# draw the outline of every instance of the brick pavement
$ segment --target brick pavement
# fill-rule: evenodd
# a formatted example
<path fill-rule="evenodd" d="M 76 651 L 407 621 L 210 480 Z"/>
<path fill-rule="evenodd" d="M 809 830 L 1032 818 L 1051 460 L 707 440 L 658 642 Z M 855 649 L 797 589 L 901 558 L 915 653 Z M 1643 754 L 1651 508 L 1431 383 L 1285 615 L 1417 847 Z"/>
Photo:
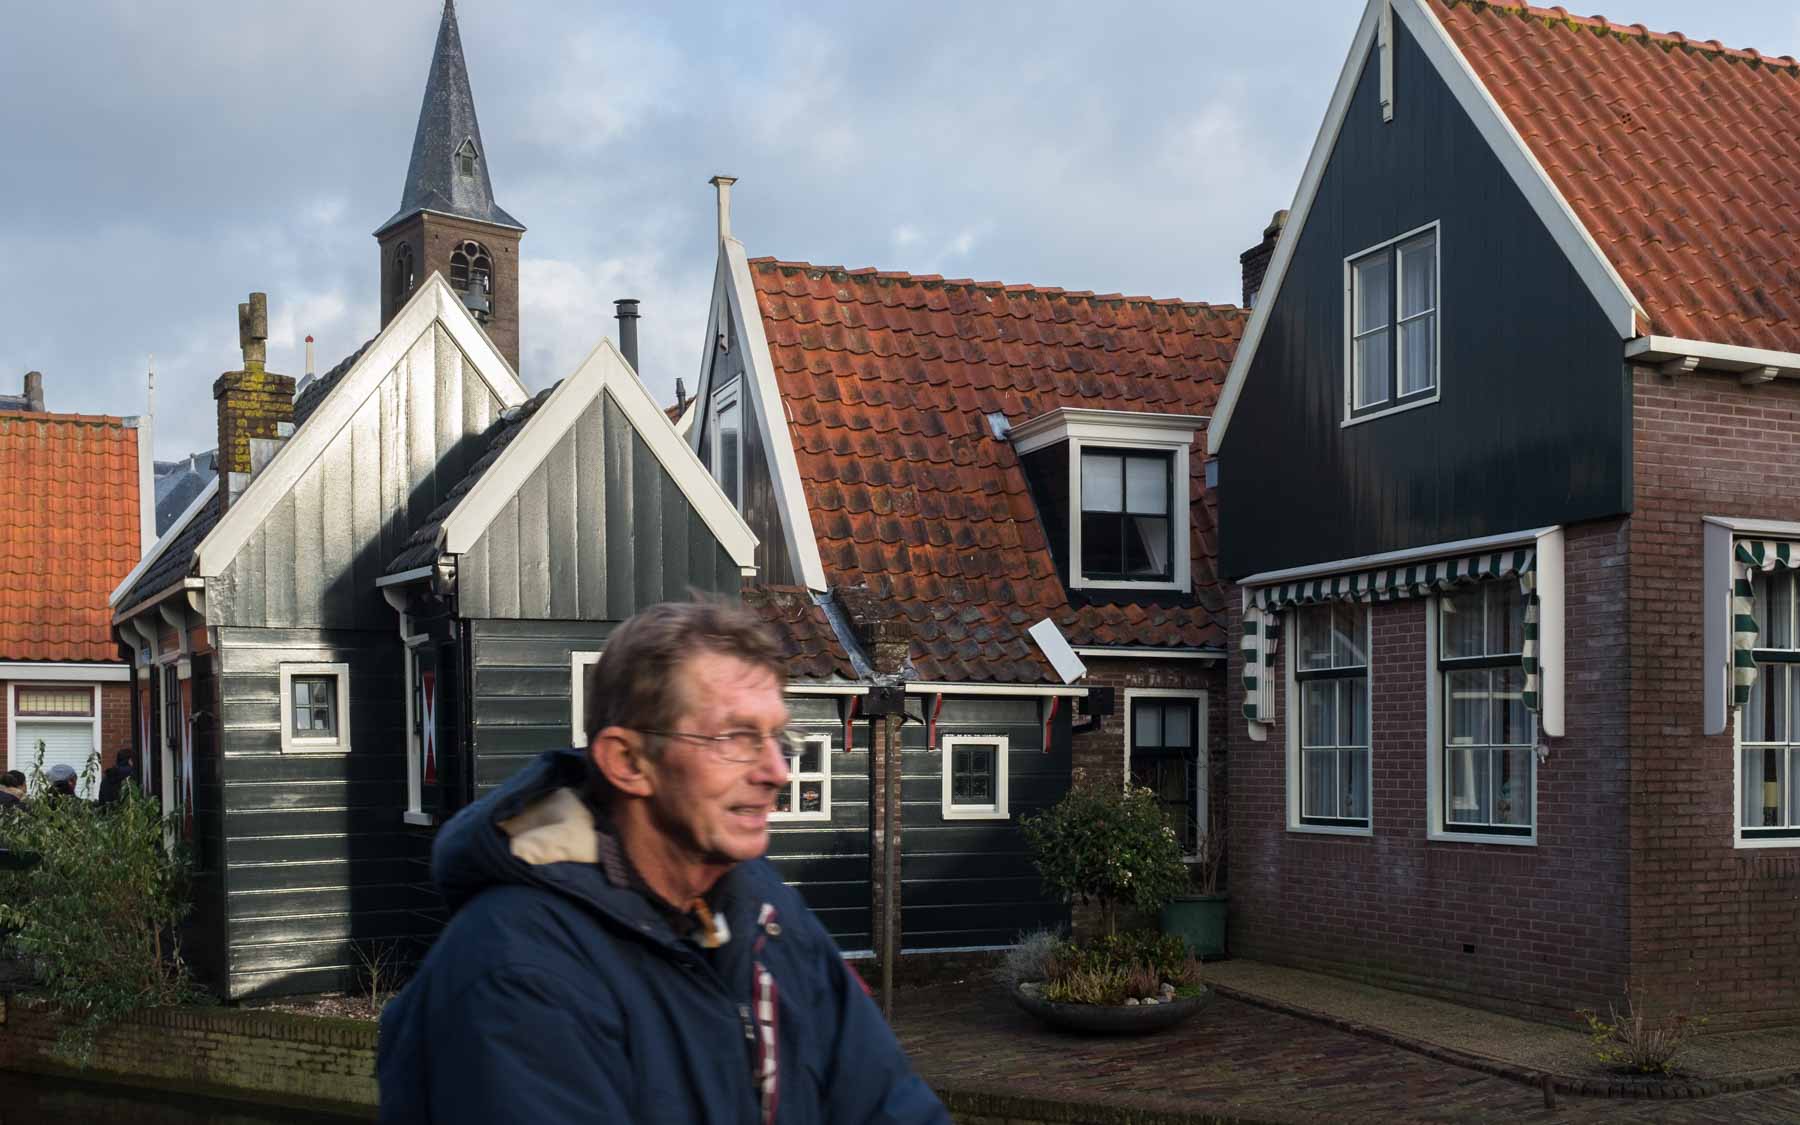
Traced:
<path fill-rule="evenodd" d="M 1094 1116 L 1072 1115 L 1065 1120 L 1113 1121 L 1124 1108 L 1178 1116 L 1169 1120 L 1267 1122 L 1601 1122 L 1742 1123 L 1800 1122 L 1800 1089 L 1787 1088 L 1681 1101 L 1558 1097 L 1555 1108 L 1545 1108 L 1542 1091 L 1291 1016 L 1219 997 L 1179 1029 L 1139 1039 L 1078 1038 L 1044 1029 L 986 982 L 969 981 L 908 990 L 897 996 L 895 1028 L 920 1071 L 935 1087 L 955 1093 L 996 1094 L 1095 1107 Z"/>

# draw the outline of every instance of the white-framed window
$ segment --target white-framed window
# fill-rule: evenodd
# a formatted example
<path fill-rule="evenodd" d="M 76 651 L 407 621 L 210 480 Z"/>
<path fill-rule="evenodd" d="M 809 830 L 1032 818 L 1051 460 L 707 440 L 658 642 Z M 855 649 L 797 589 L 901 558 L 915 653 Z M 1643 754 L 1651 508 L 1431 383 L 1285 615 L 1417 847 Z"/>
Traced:
<path fill-rule="evenodd" d="M 1800 683 L 1800 633 L 1796 632 L 1796 574 L 1791 569 L 1752 573 L 1753 611 L 1758 633 L 1754 655 L 1757 673 L 1748 701 L 1737 713 L 1738 836 L 1741 840 L 1800 845 L 1800 737 L 1795 736 L 1793 696 Z"/>
<path fill-rule="evenodd" d="M 1372 828 L 1371 800 L 1372 776 L 1370 741 L 1371 684 L 1369 654 L 1370 609 L 1353 601 L 1298 607 L 1290 616 L 1287 674 L 1289 827 L 1294 830 L 1367 834 Z"/>
<path fill-rule="evenodd" d="M 600 660 L 601 651 L 574 651 L 570 657 L 571 686 L 570 690 L 571 708 L 571 746 L 585 748 L 588 742 L 586 735 L 586 687 L 591 668 Z"/>
<path fill-rule="evenodd" d="M 828 734 L 798 736 L 801 752 L 791 765 L 789 786 L 777 794 L 777 804 L 770 820 L 781 822 L 828 821 L 831 817 L 831 739 Z"/>
<path fill-rule="evenodd" d="M 16 769 L 30 777 L 35 765 L 38 744 L 42 743 L 45 750 L 43 764 L 46 771 L 55 764 L 68 764 L 81 776 L 99 745 L 102 731 L 102 694 L 99 685 L 59 683 L 39 684 L 16 682 L 6 684 L 7 769 Z M 93 787 L 78 792 L 89 799 L 97 796 L 97 778 Z"/>
<path fill-rule="evenodd" d="M 1055 506 L 1054 527 L 1067 523 L 1068 584 L 1071 588 L 1185 591 L 1191 588 L 1190 495 L 1190 451 L 1194 435 L 1205 419 L 1187 416 L 1061 407 L 1013 427 L 1008 434 L 1043 502 Z M 1066 464 L 1055 454 L 1030 457 L 1057 445 L 1066 451 Z"/>
<path fill-rule="evenodd" d="M 1206 692 L 1198 690 L 1126 688 L 1124 693 L 1126 778 L 1133 784 L 1153 790 L 1182 843 L 1184 856 L 1194 857 L 1208 828 L 1209 795 L 1208 756 L 1206 745 Z"/>
<path fill-rule="evenodd" d="M 1080 572 L 1085 581 L 1165 583 L 1173 578 L 1173 540 L 1176 529 L 1170 516 L 1174 507 L 1173 452 L 1084 446 L 1080 456 Z"/>
<path fill-rule="evenodd" d="M 1429 829 L 1432 838 L 1458 840 L 1481 838 L 1510 843 L 1532 843 L 1535 831 L 1537 718 L 1525 706 L 1523 654 L 1525 599 L 1516 581 L 1495 581 L 1466 586 L 1434 598 L 1427 613 L 1431 675 L 1427 701 L 1431 761 L 1427 772 Z"/>
<path fill-rule="evenodd" d="M 1008 819 L 1008 769 L 1009 737 L 1002 735 L 947 735 L 942 738 L 942 816 L 946 819 Z"/>
<path fill-rule="evenodd" d="M 1345 259 L 1346 327 L 1345 425 L 1373 416 L 1436 401 L 1440 384 L 1439 225 L 1433 223 Z"/>
<path fill-rule="evenodd" d="M 743 447 L 744 416 L 741 378 L 734 377 L 712 393 L 708 432 L 710 445 L 710 464 L 713 476 L 732 503 L 741 509 L 742 503 Z"/>
<path fill-rule="evenodd" d="M 347 752 L 351 746 L 349 670 L 348 663 L 282 663 L 280 667 L 281 746 L 284 752 Z"/>

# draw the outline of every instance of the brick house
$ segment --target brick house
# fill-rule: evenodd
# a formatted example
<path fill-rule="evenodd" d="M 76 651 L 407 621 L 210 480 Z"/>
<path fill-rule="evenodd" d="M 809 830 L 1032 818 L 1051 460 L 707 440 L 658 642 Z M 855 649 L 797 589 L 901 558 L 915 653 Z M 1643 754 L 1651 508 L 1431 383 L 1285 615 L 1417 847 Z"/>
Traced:
<path fill-rule="evenodd" d="M 1233 582 L 1231 750 L 1232 950 L 1553 1017 L 1639 989 L 1656 1004 L 1739 1026 L 1800 1018 L 1800 757 L 1787 708 L 1796 642 L 1791 560 L 1800 558 L 1800 507 L 1790 483 L 1800 459 L 1800 311 L 1788 266 L 1800 250 L 1800 145 L 1785 126 L 1800 109 L 1796 62 L 1519 4 L 1434 0 L 1370 0 L 1223 391 L 1208 447 L 1217 464 L 1222 573 Z"/>
<path fill-rule="evenodd" d="M 1216 814 L 1223 711 L 1223 604 L 1213 565 L 1215 516 L 1198 447 L 1245 319 L 1240 308 L 749 258 L 729 227 L 730 177 L 719 177 L 719 255 L 699 384 L 682 426 L 695 450 L 756 534 L 758 582 L 744 596 L 787 633 L 795 656 L 789 706 L 821 731 L 820 753 L 797 777 L 770 855 L 850 950 L 866 948 L 885 893 L 897 897 L 900 951 L 992 947 L 1064 915 L 1044 898 L 1018 823 L 1063 795 L 1075 767 L 1117 783 L 1128 771 L 1157 788 L 1191 849 Z M 882 683 L 903 695 L 897 747 L 868 743 L 867 706 Z M 879 801 L 888 768 L 899 770 L 898 808 Z M 898 849 L 897 880 L 885 873 L 878 853 L 890 836 Z"/>
<path fill-rule="evenodd" d="M 47 413 L 41 374 L 31 372 L 20 396 L 0 396 L 0 708 L 0 768 L 31 772 L 39 743 L 43 745 L 45 767 L 62 762 L 82 771 L 95 751 L 108 766 L 115 751 L 132 743 L 133 715 L 130 670 L 109 635 L 106 595 L 138 559 L 143 540 L 151 451 L 138 418 Z"/>

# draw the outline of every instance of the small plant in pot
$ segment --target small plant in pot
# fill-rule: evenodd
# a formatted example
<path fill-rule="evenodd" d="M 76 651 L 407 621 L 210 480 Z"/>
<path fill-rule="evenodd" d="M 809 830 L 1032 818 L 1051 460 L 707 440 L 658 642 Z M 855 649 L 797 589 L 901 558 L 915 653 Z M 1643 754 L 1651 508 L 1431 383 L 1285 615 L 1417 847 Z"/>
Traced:
<path fill-rule="evenodd" d="M 1078 772 L 1070 792 L 1056 805 L 1024 823 L 1025 834 L 1046 887 L 1066 900 L 1097 905 L 1104 925 L 1104 934 L 1084 943 L 1043 934 L 1027 936 L 1002 968 L 1002 978 L 1020 1005 L 1053 1024 L 1079 1030 L 1109 1032 L 1147 1031 L 1193 1014 L 1204 998 L 1198 963 L 1180 940 L 1152 931 L 1118 932 L 1117 923 L 1121 907 L 1152 915 L 1185 885 L 1187 877 L 1179 844 L 1151 790 L 1092 783 Z"/>
<path fill-rule="evenodd" d="M 1185 891 L 1172 897 L 1161 911 L 1162 932 L 1181 937 L 1193 953 L 1203 959 L 1224 957 L 1226 949 L 1227 896 L 1219 891 L 1225 849 L 1225 837 L 1219 833 L 1208 833 L 1200 838 L 1197 855 L 1188 863 L 1189 883 Z"/>

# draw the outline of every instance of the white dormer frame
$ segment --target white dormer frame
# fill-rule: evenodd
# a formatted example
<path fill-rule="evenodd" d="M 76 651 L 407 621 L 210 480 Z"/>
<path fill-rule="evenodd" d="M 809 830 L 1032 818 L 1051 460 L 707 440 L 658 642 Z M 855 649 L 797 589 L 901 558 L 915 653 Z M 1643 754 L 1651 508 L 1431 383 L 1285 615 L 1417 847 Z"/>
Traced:
<path fill-rule="evenodd" d="M 1068 585 L 1071 589 L 1103 589 L 1149 591 L 1188 591 L 1191 587 L 1190 455 L 1195 434 L 1209 422 L 1207 416 L 1160 414 L 1078 408 L 1061 408 L 1014 426 L 1009 435 L 1020 457 L 1063 442 L 1067 445 L 1069 482 Z M 1148 451 L 1172 454 L 1170 510 L 1171 538 L 1171 578 L 1165 581 L 1135 581 L 1090 579 L 1083 577 L 1080 510 L 1082 449 L 1088 447 Z"/>
<path fill-rule="evenodd" d="M 744 367 L 742 390 L 766 459 L 788 556 L 795 574 L 806 587 L 823 593 L 827 588 L 822 559 L 800 476 L 791 433 L 786 423 L 788 414 L 780 393 L 744 245 L 725 230 L 721 239 L 711 307 L 708 318 L 701 369 L 695 397 L 697 405 L 711 404 L 719 336 L 733 328 L 734 347 L 741 350 Z M 698 410 L 685 438 L 697 455 L 702 440 L 709 440 L 703 411 Z"/>

